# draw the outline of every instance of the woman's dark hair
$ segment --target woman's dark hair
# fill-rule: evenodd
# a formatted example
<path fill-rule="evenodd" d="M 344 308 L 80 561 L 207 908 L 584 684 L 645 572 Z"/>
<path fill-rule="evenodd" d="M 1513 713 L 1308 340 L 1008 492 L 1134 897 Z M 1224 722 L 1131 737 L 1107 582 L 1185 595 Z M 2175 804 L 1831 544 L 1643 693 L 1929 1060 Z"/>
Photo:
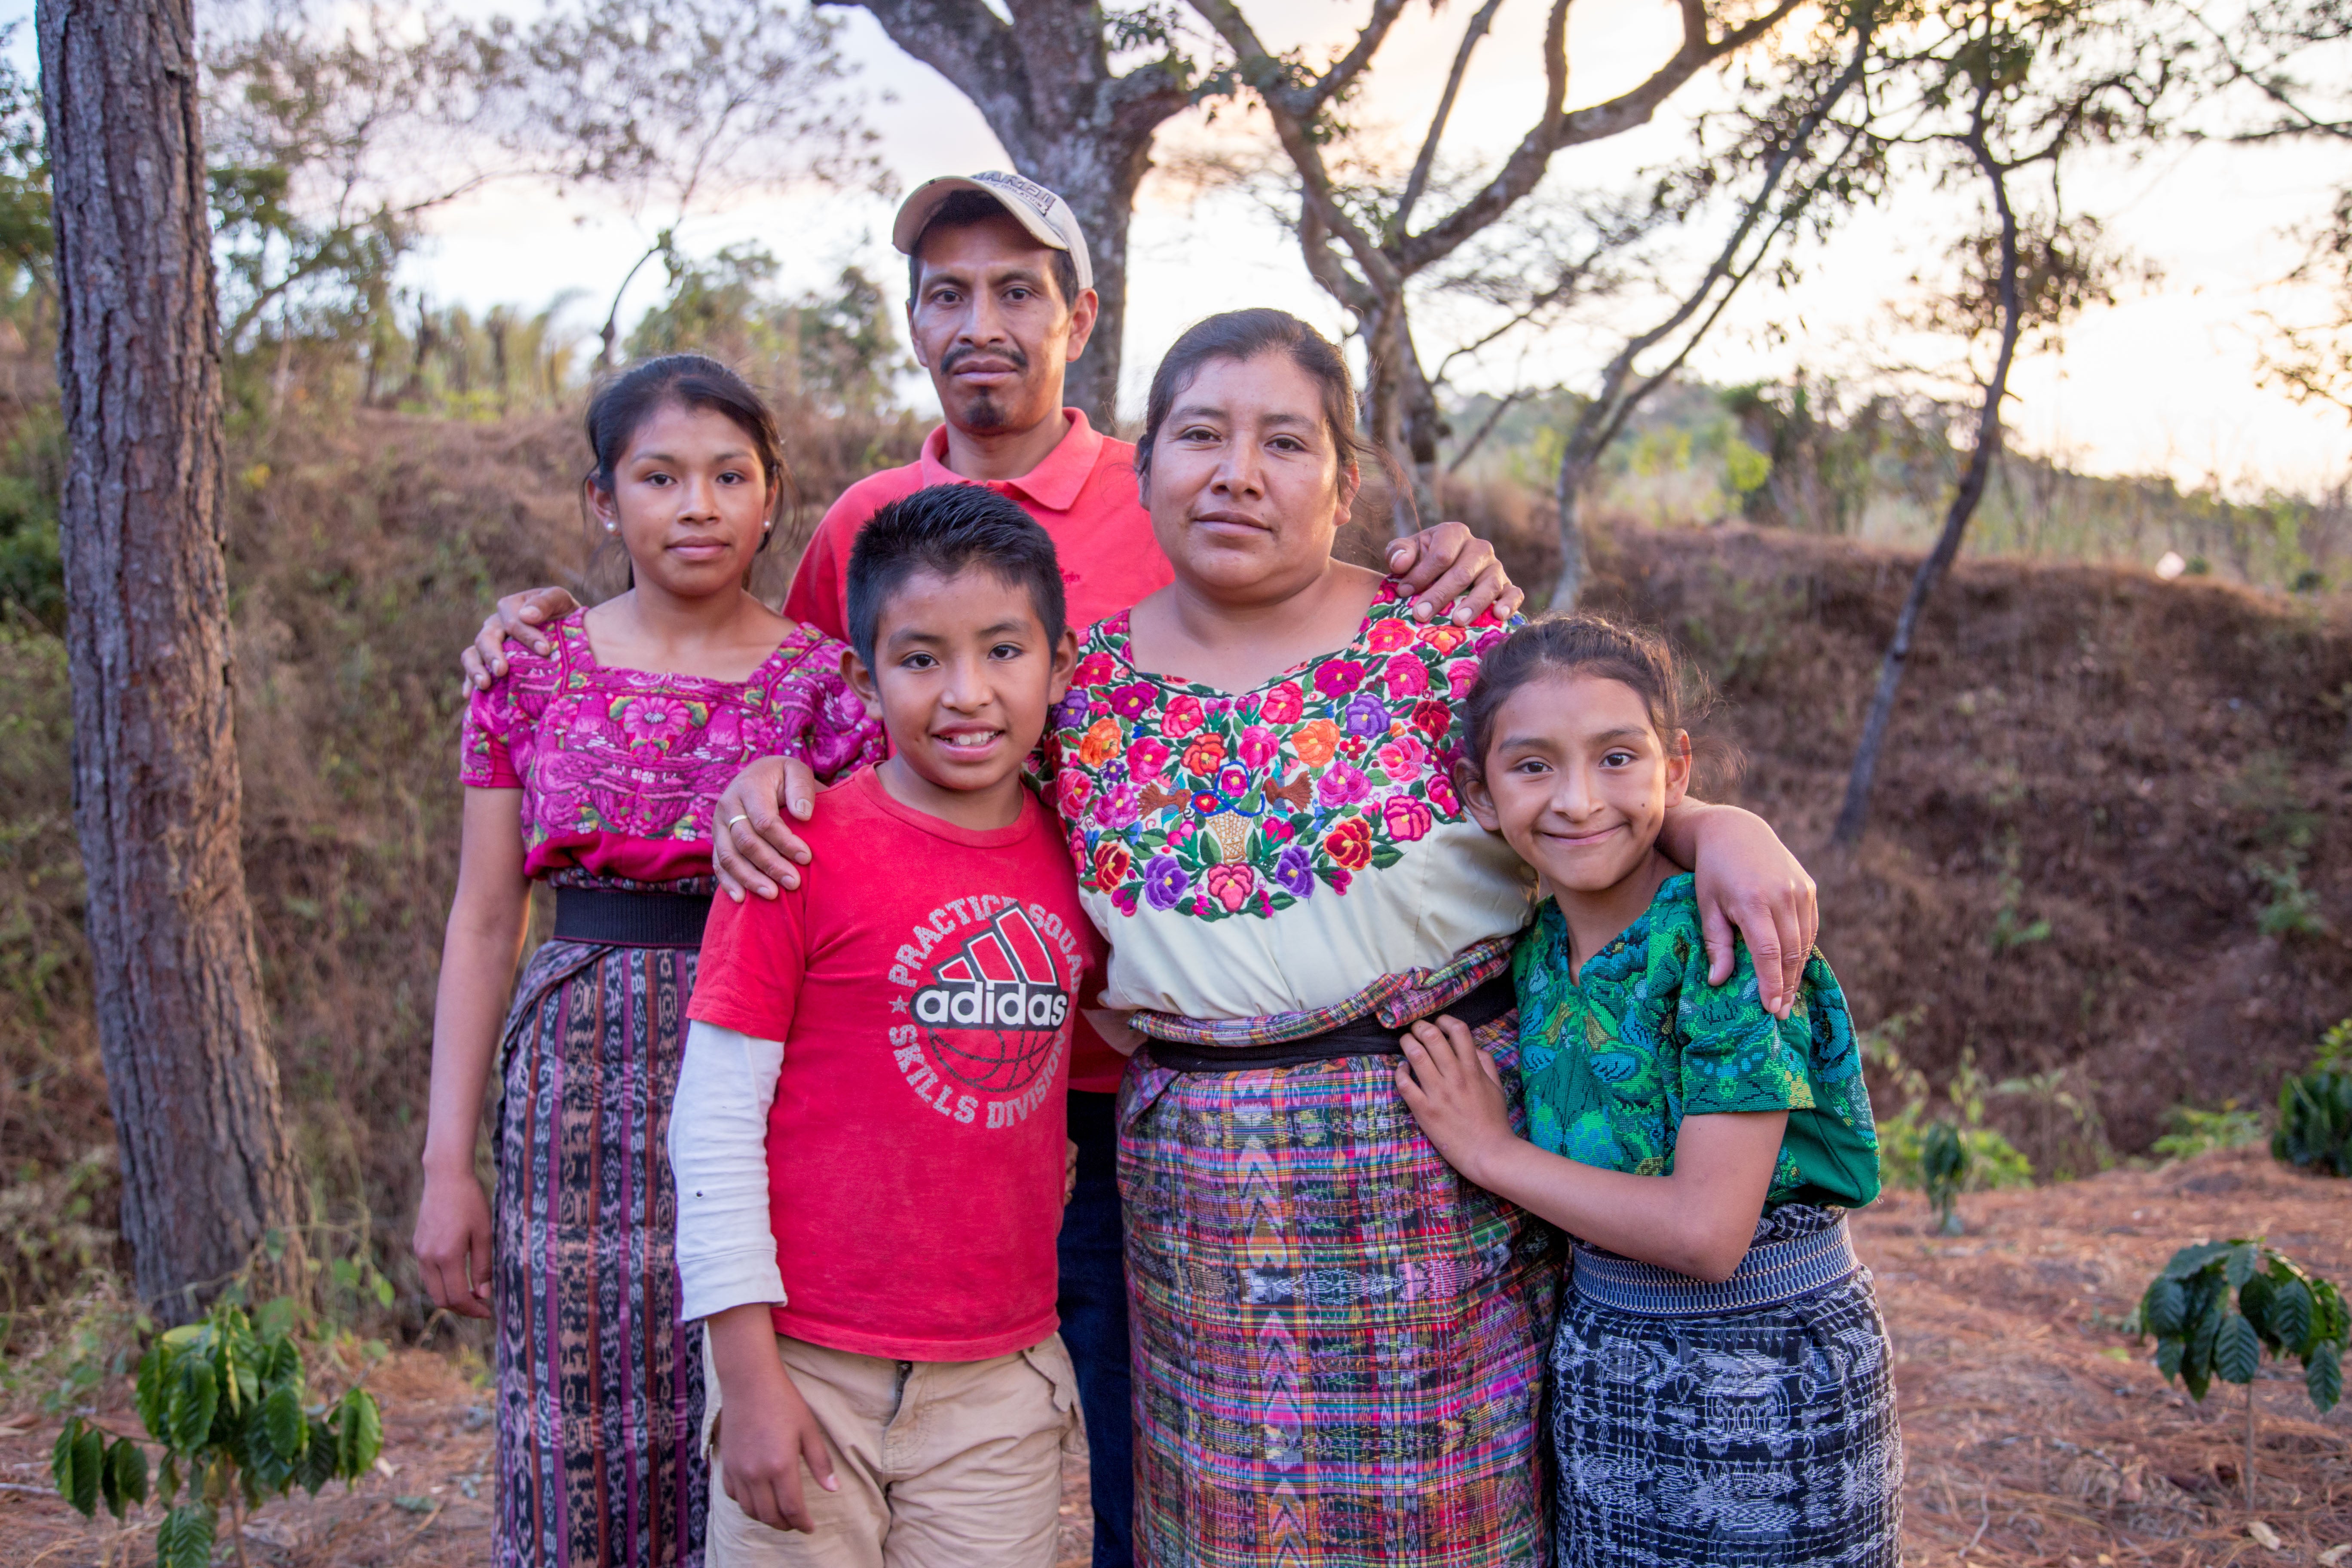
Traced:
<path fill-rule="evenodd" d="M 1050 646 L 1059 645 L 1067 623 L 1064 584 L 1054 541 L 1035 520 L 1007 497 L 979 484 L 946 483 L 925 488 L 879 509 L 856 534 L 847 570 L 845 613 L 849 640 L 862 661 L 872 671 L 883 611 L 891 596 L 919 570 L 950 579 L 974 564 L 984 568 L 1007 585 L 1025 588 Z"/>
<path fill-rule="evenodd" d="M 674 406 L 720 413 L 741 429 L 751 443 L 765 480 L 776 484 L 777 494 L 769 521 L 777 523 L 792 492 L 793 479 L 783 458 L 776 420 L 766 404 L 738 374 L 714 359 L 697 353 L 674 353 L 641 362 L 604 384 L 593 395 L 585 416 L 585 430 L 595 463 L 585 482 L 610 495 L 614 487 L 616 468 L 645 423 L 662 408 Z M 763 533 L 758 549 L 764 550 L 776 531 L 772 526 Z"/>
<path fill-rule="evenodd" d="M 1588 675 L 1625 684 L 1643 699 L 1660 739 L 1671 751 L 1674 737 L 1704 718 L 1713 700 L 1703 675 L 1678 656 L 1656 632 L 1616 623 L 1595 614 L 1547 616 L 1528 622 L 1483 656 L 1478 678 L 1462 702 L 1459 714 L 1469 746 L 1465 761 L 1482 777 L 1497 713 L 1506 701 L 1525 684 L 1547 675 Z"/>
<path fill-rule="evenodd" d="M 1212 360 L 1248 361 L 1269 353 L 1281 352 L 1319 385 L 1325 428 L 1343 462 L 1360 466 L 1367 458 L 1387 473 L 1399 505 L 1413 510 L 1412 487 L 1392 457 L 1357 432 L 1357 401 L 1351 375 L 1338 348 L 1302 319 L 1272 308 L 1256 308 L 1213 314 L 1188 328 L 1164 355 L 1150 382 L 1143 432 L 1137 442 L 1135 466 L 1139 478 L 1147 478 L 1157 439 L 1175 401 Z"/>

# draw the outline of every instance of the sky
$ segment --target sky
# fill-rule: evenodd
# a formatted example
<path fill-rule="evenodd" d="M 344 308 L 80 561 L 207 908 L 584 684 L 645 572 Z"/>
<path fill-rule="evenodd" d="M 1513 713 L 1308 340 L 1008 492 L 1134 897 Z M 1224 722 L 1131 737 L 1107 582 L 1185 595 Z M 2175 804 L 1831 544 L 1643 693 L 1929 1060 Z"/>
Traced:
<path fill-rule="evenodd" d="M 2263 315 L 2312 314 L 2324 300 L 2280 283 L 2302 254 L 2293 231 L 2323 215 L 2335 187 L 2352 177 L 2352 147 L 2240 148 L 2209 143 L 2173 146 L 2142 162 L 2084 163 L 2069 178 L 2068 199 L 2158 276 L 2074 322 L 2059 350 L 2021 362 L 2010 414 L 2013 443 L 2094 473 L 2158 473 L 2242 496 L 2270 489 L 2317 491 L 2352 474 L 2352 429 L 2341 411 L 2300 405 L 2260 383 Z M 1196 110 L 1164 128 L 1134 216 L 1123 413 L 1138 413 L 1152 363 L 1188 322 L 1218 310 L 1266 303 L 1296 310 L 1336 335 L 1346 318 L 1308 279 L 1294 244 L 1259 203 L 1236 192 L 1204 192 L 1170 167 L 1202 151 L 1272 144 L 1263 118 L 1225 110 L 1212 125 Z M 1806 254 L 1795 286 L 1748 293 L 1690 362 L 1693 373 L 1721 384 L 1806 374 L 1872 384 L 1887 359 L 1927 363 L 1949 351 L 1896 330 L 1890 312 L 1968 216 L 1960 195 L 1920 188 L 1847 225 Z M 668 215 L 509 184 L 440 210 L 407 278 L 447 304 L 542 306 L 564 290 L 580 290 L 572 319 L 592 331 L 619 282 Z M 845 6 L 845 53 L 856 64 L 879 153 L 904 189 L 930 175 L 1009 164 L 978 113 L 940 77 L 898 52 L 864 10 Z M 893 202 L 881 196 L 791 192 L 751 197 L 689 219 L 679 233 L 691 251 L 755 239 L 780 257 L 787 287 L 817 287 L 854 260 L 886 279 L 902 266 L 887 243 Z M 1467 164 L 1487 164 L 1521 134 L 1541 95 L 1538 0 L 1507 0 L 1462 93 L 1446 144 Z M 1570 15 L 1571 102 L 1594 102 L 1638 80 L 1674 49 L 1675 9 L 1660 0 L 1582 0 Z M 1353 112 L 1358 123 L 1409 147 L 1441 86 L 1458 16 L 1416 9 L 1399 24 Z M 1543 336 L 1517 335 L 1456 374 L 1459 391 L 1504 391 L 1521 384 L 1589 386 L 1631 304 Z M 1723 100 L 1719 88 L 1699 83 L 1649 128 L 1560 156 L 1549 191 L 1608 190 L 1687 148 L 1691 113 Z M 1268 42 L 1317 47 L 1341 41 L 1361 5 L 1319 0 L 1257 0 L 1250 11 Z M 1417 327 L 1428 360 L 1470 325 L 1433 311 Z M 1702 223 L 1665 250 L 1667 267 L 1716 247 L 1718 226 Z M 646 268 L 623 300 L 625 323 L 659 294 L 659 269 Z M 29 26 L 10 41 L 29 68 Z"/>

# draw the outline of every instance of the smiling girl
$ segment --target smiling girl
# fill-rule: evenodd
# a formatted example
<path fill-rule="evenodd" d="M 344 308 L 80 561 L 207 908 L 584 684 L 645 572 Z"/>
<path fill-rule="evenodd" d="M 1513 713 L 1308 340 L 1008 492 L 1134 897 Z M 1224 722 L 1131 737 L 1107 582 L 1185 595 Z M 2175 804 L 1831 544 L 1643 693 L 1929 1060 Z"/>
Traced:
<path fill-rule="evenodd" d="M 1514 954 L 1527 1137 L 1513 1131 L 1498 1068 L 1454 1017 L 1414 1024 L 1396 1084 L 1430 1141 L 1465 1179 L 1561 1226 L 1578 1241 L 1550 1355 L 1559 1568 L 1692 1563 L 1875 1565 L 1897 1562 L 1901 1458 L 1885 1331 L 1843 1215 L 1878 1194 L 1875 1132 L 1844 1000 L 1825 963 L 1811 956 L 1787 1020 L 1766 1012 L 1744 944 L 1727 984 L 1711 984 L 1692 882 L 1657 847 L 1667 814 L 1685 800 L 1692 748 L 1679 708 L 1684 675 L 1657 637 L 1580 616 L 1532 623 L 1488 654 L 1464 708 L 1469 746 L 1459 776 L 1468 811 L 1536 870 L 1549 895 Z"/>
<path fill-rule="evenodd" d="M 785 476 L 772 416 L 736 374 L 701 355 L 673 355 L 636 365 L 597 394 L 585 421 L 595 464 L 583 487 L 588 511 L 629 556 L 628 592 L 558 622 L 550 655 L 511 654 L 506 676 L 471 698 L 463 726 L 464 845 L 438 983 L 423 1198 L 414 1243 L 433 1302 L 461 1316 L 496 1317 L 498 1495 L 494 1561 L 501 1566 L 572 1562 L 699 1564 L 709 1477 L 696 1443 L 703 1403 L 700 1357 L 686 1349 L 675 1260 L 675 1199 L 664 1143 L 711 884 L 712 801 L 750 759 L 788 753 L 830 778 L 880 754 L 879 730 L 842 679 L 842 646 L 766 608 L 744 584 L 774 525 Z M 503 1060 L 495 1221 L 475 1171 L 477 1132 L 493 1059 Z M 556 889 L 555 930 L 509 993 L 535 879 Z"/>

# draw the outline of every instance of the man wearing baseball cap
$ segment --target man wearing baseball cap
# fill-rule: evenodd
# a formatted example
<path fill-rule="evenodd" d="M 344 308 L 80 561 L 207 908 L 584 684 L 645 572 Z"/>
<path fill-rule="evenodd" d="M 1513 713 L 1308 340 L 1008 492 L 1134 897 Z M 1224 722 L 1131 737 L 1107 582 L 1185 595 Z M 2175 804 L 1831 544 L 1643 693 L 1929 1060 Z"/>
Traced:
<path fill-rule="evenodd" d="M 1078 628 L 1129 606 L 1173 580 L 1139 495 L 1133 446 L 1094 429 L 1085 411 L 1062 405 L 1066 366 L 1084 353 L 1099 309 L 1086 239 L 1066 201 L 1013 173 L 991 171 L 924 182 L 900 205 L 891 237 L 908 261 L 908 323 L 915 356 L 929 374 L 945 416 L 912 463 L 859 479 L 828 509 L 799 563 L 782 611 L 845 641 L 847 563 L 858 531 L 883 506 L 937 483 L 971 482 L 999 490 L 1032 514 L 1054 540 L 1064 574 L 1069 624 Z M 1113 1106 L 1125 1059 L 1081 1022 L 1074 1041 L 1068 1127 L 1077 1149 L 1077 1181 L 1061 1229 L 1059 1317 L 1078 1380 L 1088 1436 L 1095 1521 L 1094 1568 L 1125 1568 L 1131 1559 L 1131 1386 Z M 1498 599 L 1507 611 L 1519 600 L 1488 545 L 1455 521 L 1390 545 L 1388 567 L 1423 595 L 1422 619 L 1447 609 L 1465 623 Z M 540 627 L 573 607 L 561 589 L 503 598 L 465 662 L 479 685 L 504 669 L 497 644 L 509 635 L 548 652 Z M 767 898 L 798 875 L 768 843 L 744 849 L 724 833 L 713 847 L 721 876 Z M 780 764 L 754 763 L 728 791 L 771 803 L 725 807 L 751 813 L 761 832 L 782 822 L 772 803 L 792 795 Z M 807 802 L 793 798 L 791 815 L 806 817 Z"/>

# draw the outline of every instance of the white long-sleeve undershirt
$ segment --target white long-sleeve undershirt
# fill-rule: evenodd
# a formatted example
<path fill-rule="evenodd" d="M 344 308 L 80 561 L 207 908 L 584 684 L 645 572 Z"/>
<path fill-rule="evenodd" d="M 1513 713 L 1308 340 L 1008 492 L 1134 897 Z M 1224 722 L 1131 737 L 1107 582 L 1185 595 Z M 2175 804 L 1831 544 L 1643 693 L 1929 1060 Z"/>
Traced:
<path fill-rule="evenodd" d="M 765 1142 L 783 1055 L 782 1045 L 698 1021 L 691 1021 L 667 1132 L 667 1151 L 677 1189 L 677 1260 L 682 1285 L 683 1318 L 690 1322 L 745 1303 L 785 1304 L 770 1211 L 771 1194 Z"/>

